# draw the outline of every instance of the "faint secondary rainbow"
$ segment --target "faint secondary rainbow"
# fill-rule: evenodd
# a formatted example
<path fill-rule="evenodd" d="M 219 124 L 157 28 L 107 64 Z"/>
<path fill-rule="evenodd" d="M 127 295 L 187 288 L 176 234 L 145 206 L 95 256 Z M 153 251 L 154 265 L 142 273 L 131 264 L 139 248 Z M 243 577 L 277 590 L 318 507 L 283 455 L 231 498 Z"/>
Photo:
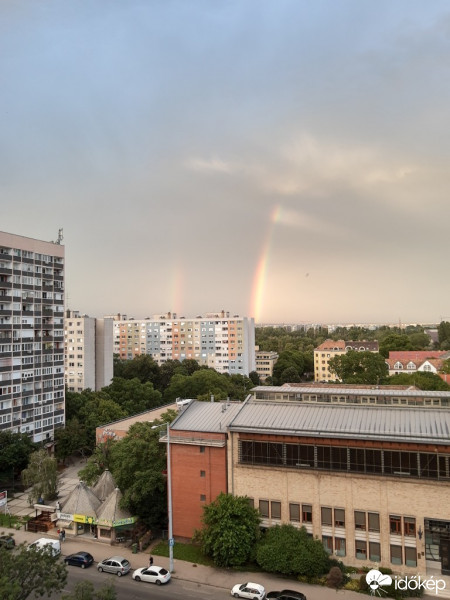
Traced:
<path fill-rule="evenodd" d="M 276 224 L 280 221 L 281 215 L 281 205 L 276 205 L 272 211 L 269 226 L 260 256 L 258 260 L 257 267 L 255 272 L 252 290 L 250 308 L 250 316 L 254 316 L 255 322 L 260 322 L 262 311 L 265 286 L 268 267 L 269 257 L 274 228 Z"/>

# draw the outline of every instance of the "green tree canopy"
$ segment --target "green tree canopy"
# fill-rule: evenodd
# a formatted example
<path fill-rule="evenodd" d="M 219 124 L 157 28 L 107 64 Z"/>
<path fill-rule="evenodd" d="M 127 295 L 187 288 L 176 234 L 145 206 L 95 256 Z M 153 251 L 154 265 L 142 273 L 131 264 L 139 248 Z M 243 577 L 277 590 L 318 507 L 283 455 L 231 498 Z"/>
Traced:
<path fill-rule="evenodd" d="M 216 400 L 225 399 L 229 396 L 232 391 L 232 384 L 230 378 L 217 372 L 212 369 L 201 369 L 190 375 L 175 374 L 172 378 L 170 383 L 164 395 L 166 401 L 175 401 L 177 397 L 186 398 L 197 398 L 200 400 L 209 400 L 212 394 Z"/>
<path fill-rule="evenodd" d="M 402 373 L 390 376 L 387 380 L 387 384 L 414 386 L 422 390 L 434 391 L 436 390 L 449 391 L 450 387 L 439 375 L 427 372 L 417 372 L 413 374 Z"/>
<path fill-rule="evenodd" d="M 379 344 L 379 352 L 384 358 L 388 358 L 390 351 L 404 351 L 415 350 L 409 336 L 405 334 L 397 334 L 393 333 L 388 335 L 381 340 Z"/>
<path fill-rule="evenodd" d="M 117 596 L 116 590 L 113 584 L 109 582 L 104 584 L 96 590 L 92 582 L 90 581 L 81 581 L 76 584 L 73 592 L 69 594 L 63 594 L 62 600 L 116 600 Z"/>
<path fill-rule="evenodd" d="M 222 493 L 211 503 L 204 506 L 203 527 L 196 535 L 201 544 L 203 552 L 212 558 L 216 565 L 221 567 L 238 566 L 245 564 L 251 556 L 260 534 L 259 526 L 260 518 L 259 512 L 250 505 L 247 497 L 237 496 Z"/>
<path fill-rule="evenodd" d="M 162 405 L 162 397 L 160 392 L 154 389 L 153 385 L 150 381 L 143 383 L 137 378 L 129 379 L 117 378 L 115 377 L 110 385 L 101 390 L 106 395 L 124 410 L 127 415 L 137 414 L 158 406 Z"/>
<path fill-rule="evenodd" d="M 27 466 L 30 456 L 37 448 L 36 444 L 33 443 L 29 435 L 14 433 L 8 430 L 8 431 L 0 431 L 0 469 L 8 468 L 16 471 L 20 471 Z"/>
<path fill-rule="evenodd" d="M 441 349 L 445 350 L 450 349 L 450 322 L 446 321 L 442 321 L 438 327 L 438 338 Z"/>
<path fill-rule="evenodd" d="M 26 600 L 35 596 L 45 596 L 49 597 L 53 594 L 59 592 L 64 588 L 67 578 L 67 568 L 64 563 L 52 555 L 50 548 L 44 549 L 27 549 L 26 545 L 22 544 L 12 551 L 0 546 L 0 599 L 5 600 Z"/>
<path fill-rule="evenodd" d="M 152 382 L 155 388 L 158 384 L 160 376 L 160 369 L 158 365 L 150 355 L 144 354 L 132 358 L 132 360 L 122 360 L 116 357 L 114 363 L 114 377 L 125 379 L 137 379 L 142 383 Z"/>
<path fill-rule="evenodd" d="M 73 417 L 67 421 L 64 428 L 60 428 L 55 431 L 55 437 L 56 445 L 55 456 L 62 461 L 76 453 L 83 456 L 87 453 L 90 453 L 92 449 L 92 440 L 89 440 L 88 433 L 84 425 L 79 420 L 77 417 Z"/>
<path fill-rule="evenodd" d="M 286 381 L 286 380 L 282 382 L 282 374 L 288 369 L 293 369 L 296 371 L 290 371 L 291 374 L 296 377 L 300 377 L 303 375 L 305 368 L 305 363 L 302 352 L 295 350 L 288 350 L 281 352 L 273 370 L 273 380 L 275 385 L 280 385 Z"/>
<path fill-rule="evenodd" d="M 31 486 L 31 490 L 29 494 L 30 503 L 36 502 L 40 498 L 47 500 L 52 500 L 56 498 L 57 494 L 57 464 L 55 459 L 49 456 L 45 449 L 41 449 L 31 454 L 28 467 L 22 471 L 22 480 L 26 486 Z"/>
<path fill-rule="evenodd" d="M 346 354 L 338 355 L 330 359 L 329 363 L 329 367 L 343 383 L 352 384 L 362 384 L 373 385 L 383 383 L 388 375 L 388 367 L 383 357 L 378 353 L 366 351 L 360 352 L 349 350 Z"/>
<path fill-rule="evenodd" d="M 280 573 L 286 575 L 301 575 L 311 577 L 317 577 L 327 572 L 329 568 L 329 558 L 321 542 L 316 539 L 309 538 L 305 528 L 298 529 L 291 525 L 278 525 L 268 529 L 258 544 L 256 554 L 257 563 L 266 571 Z"/>

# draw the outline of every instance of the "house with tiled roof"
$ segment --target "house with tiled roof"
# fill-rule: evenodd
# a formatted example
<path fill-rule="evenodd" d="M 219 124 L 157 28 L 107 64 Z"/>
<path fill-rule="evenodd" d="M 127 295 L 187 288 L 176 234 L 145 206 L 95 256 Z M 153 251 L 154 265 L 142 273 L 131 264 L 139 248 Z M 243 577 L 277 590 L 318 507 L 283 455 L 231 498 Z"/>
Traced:
<path fill-rule="evenodd" d="M 366 351 L 375 352 L 379 352 L 378 341 L 355 341 L 335 340 L 327 339 L 314 350 L 314 381 L 319 382 L 329 382 L 338 381 L 336 374 L 330 370 L 329 365 L 330 359 L 340 355 L 346 354 L 349 350 L 360 352 Z"/>
<path fill-rule="evenodd" d="M 389 375 L 394 375 L 403 373 L 412 374 L 419 372 L 426 372 L 440 375 L 444 365 L 444 361 L 450 358 L 450 351 L 426 351 L 393 351 L 389 352 L 389 358 L 385 359 L 389 370 Z"/>

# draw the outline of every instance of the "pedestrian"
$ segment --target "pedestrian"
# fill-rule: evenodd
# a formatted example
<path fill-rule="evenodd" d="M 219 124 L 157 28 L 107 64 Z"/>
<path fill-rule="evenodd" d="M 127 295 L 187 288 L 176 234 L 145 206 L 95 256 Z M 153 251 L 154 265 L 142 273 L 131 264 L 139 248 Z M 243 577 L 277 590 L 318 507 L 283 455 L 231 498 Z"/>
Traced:
<path fill-rule="evenodd" d="M 65 529 L 62 529 L 61 531 L 62 539 L 63 543 L 65 540 L 65 536 L 66 534 Z"/>
<path fill-rule="evenodd" d="M 149 561 L 149 566 L 150 568 L 153 564 L 153 558 L 150 554 Z"/>
<path fill-rule="evenodd" d="M 64 541 L 63 540 L 63 535 L 62 530 L 58 530 L 58 533 L 60 542 Z"/>

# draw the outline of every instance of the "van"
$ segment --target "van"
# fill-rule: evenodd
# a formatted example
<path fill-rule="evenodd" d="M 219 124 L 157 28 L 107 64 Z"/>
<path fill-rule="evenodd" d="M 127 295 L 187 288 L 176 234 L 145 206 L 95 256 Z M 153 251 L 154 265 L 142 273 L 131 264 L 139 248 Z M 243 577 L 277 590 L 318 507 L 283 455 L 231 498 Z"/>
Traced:
<path fill-rule="evenodd" d="M 59 556 L 61 553 L 61 545 L 59 540 L 57 540 L 46 538 L 39 538 L 39 539 L 30 544 L 27 549 L 30 550 L 34 549 L 37 550 L 42 550 L 50 546 L 52 556 Z"/>

